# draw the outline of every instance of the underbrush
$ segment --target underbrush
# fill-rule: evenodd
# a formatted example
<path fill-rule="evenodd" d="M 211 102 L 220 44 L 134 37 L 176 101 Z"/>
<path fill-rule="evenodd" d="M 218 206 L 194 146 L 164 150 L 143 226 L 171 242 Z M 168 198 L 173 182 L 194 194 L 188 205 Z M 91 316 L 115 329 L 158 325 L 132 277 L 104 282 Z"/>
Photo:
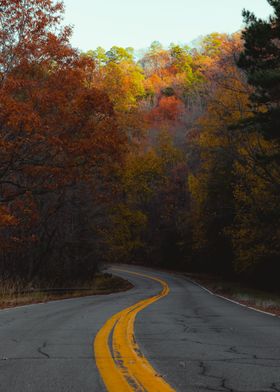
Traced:
<path fill-rule="evenodd" d="M 0 308 L 7 308 L 29 304 L 45 302 L 62 299 L 71 298 L 94 295 L 101 295 L 128 290 L 133 287 L 131 283 L 119 277 L 113 276 L 107 273 L 101 274 L 96 274 L 94 278 L 86 282 L 78 282 L 74 285 L 73 283 L 67 287 L 56 287 L 51 284 L 48 287 L 44 285 L 33 282 L 25 283 L 18 280 L 14 281 L 5 280 L 0 282 Z"/>

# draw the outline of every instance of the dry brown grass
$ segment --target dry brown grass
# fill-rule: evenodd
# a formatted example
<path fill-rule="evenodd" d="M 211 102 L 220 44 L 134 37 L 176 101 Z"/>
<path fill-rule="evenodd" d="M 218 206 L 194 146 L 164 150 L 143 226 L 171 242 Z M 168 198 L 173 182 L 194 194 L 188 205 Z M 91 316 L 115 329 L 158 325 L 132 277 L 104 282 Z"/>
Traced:
<path fill-rule="evenodd" d="M 0 309 L 20 306 L 28 304 L 43 303 L 50 301 L 71 298 L 76 298 L 85 296 L 110 294 L 111 293 L 129 290 L 133 287 L 131 283 L 119 277 L 112 276 L 109 274 L 98 274 L 93 281 L 82 285 L 80 284 L 75 287 L 80 287 L 80 290 L 73 287 L 73 291 L 61 292 L 58 293 L 54 292 L 48 292 L 40 291 L 40 289 L 32 290 L 32 285 L 25 286 L 20 282 L 0 282 Z M 29 292 L 22 292 L 30 290 Z"/>

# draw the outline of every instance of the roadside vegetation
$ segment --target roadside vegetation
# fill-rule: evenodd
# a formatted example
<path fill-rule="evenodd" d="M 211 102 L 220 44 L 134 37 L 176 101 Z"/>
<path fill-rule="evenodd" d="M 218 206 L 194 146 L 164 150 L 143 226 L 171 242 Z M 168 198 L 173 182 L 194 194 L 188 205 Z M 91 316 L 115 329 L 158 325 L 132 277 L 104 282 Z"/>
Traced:
<path fill-rule="evenodd" d="M 30 304 L 50 302 L 49 301 L 95 295 L 105 295 L 122 291 L 127 291 L 133 287 L 131 283 L 119 277 L 106 273 L 97 273 L 93 280 L 85 281 L 81 283 L 75 282 L 75 286 L 62 287 L 56 288 L 49 285 L 47 289 L 45 286 L 37 286 L 29 283 L 29 285 L 16 283 L 18 284 L 7 282 L 6 284 L 2 284 L 0 288 L 0 309 Z"/>
<path fill-rule="evenodd" d="M 197 273 L 187 273 L 186 276 L 193 281 L 208 289 L 213 293 L 235 301 L 241 304 L 279 316 L 280 316 L 280 296 L 279 292 L 273 292 L 266 290 L 257 289 L 254 285 L 250 285 L 237 279 L 227 279 L 222 276 Z"/>
<path fill-rule="evenodd" d="M 244 11 L 245 30 L 232 35 L 213 33 L 188 46 L 172 44 L 167 48 L 154 41 L 139 59 L 132 48 L 113 47 L 107 51 L 100 47 L 83 54 L 70 46 L 71 28 L 63 26 L 63 4 L 52 0 L 0 0 L 1 8 L 0 47 L 0 253 L 0 292 L 9 299 L 9 288 L 29 288 L 35 283 L 40 287 L 86 286 L 90 282 L 97 286 L 99 262 L 137 263 L 198 273 L 211 273 L 261 289 L 279 292 L 280 250 L 280 0 L 270 0 L 272 15 L 269 20 L 258 19 L 248 11 Z M 22 300 L 19 294 L 14 302 Z"/>

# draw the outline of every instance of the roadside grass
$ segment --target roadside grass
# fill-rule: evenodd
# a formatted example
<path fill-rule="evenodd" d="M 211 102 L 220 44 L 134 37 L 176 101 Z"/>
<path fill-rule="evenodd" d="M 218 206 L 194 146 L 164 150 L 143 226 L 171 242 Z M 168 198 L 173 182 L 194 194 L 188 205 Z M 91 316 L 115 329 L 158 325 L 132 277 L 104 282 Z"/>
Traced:
<path fill-rule="evenodd" d="M 245 284 L 234 281 L 228 281 L 216 276 L 195 274 L 186 274 L 188 277 L 204 286 L 216 294 L 221 295 L 234 300 L 242 304 L 261 310 L 275 314 L 280 316 L 280 293 L 274 293 L 248 287 Z"/>
<path fill-rule="evenodd" d="M 80 283 L 75 285 L 75 287 L 54 289 L 55 288 L 49 288 L 47 289 L 30 284 L 27 286 L 20 282 L 0 282 L 0 309 L 8 308 L 30 304 L 41 303 L 57 300 L 95 295 L 104 295 L 124 291 L 131 289 L 133 285 L 125 279 L 106 273 L 100 273 L 95 276 L 93 280 L 82 284 Z"/>

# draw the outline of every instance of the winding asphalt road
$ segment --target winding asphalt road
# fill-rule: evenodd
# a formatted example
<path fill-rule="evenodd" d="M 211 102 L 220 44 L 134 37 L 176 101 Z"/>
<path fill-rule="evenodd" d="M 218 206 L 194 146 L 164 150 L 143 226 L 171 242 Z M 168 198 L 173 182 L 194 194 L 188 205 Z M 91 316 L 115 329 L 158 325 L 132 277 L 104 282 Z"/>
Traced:
<path fill-rule="evenodd" d="M 135 334 L 136 340 L 143 354 L 154 368 L 175 391 L 190 392 L 202 391 L 233 392 L 280 392 L 280 319 L 242 307 L 210 294 L 181 276 L 138 267 L 126 267 L 125 269 L 162 279 L 169 284 L 170 291 L 168 295 L 140 311 L 137 315 L 135 325 Z M 0 311 L 0 392 L 100 392 L 107 391 L 99 374 L 94 356 L 93 343 L 97 333 L 107 320 L 117 313 L 139 301 L 157 294 L 161 289 L 160 283 L 148 278 L 114 270 L 114 273 L 128 279 L 134 284 L 134 288 L 127 292 L 103 296 L 87 297 L 53 302 Z"/>

